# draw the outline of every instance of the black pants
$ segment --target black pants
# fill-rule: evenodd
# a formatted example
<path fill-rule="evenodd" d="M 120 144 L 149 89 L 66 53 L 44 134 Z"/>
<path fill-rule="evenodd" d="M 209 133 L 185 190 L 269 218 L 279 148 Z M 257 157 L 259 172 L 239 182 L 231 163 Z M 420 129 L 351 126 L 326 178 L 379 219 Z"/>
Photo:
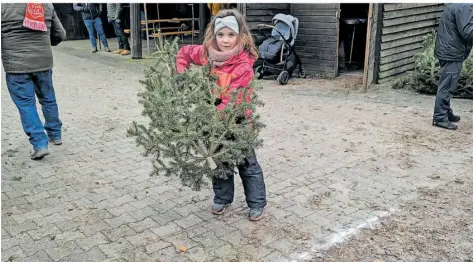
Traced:
<path fill-rule="evenodd" d="M 462 66 L 463 62 L 450 61 L 446 61 L 440 60 L 441 72 L 435 103 L 433 119 L 436 121 L 448 121 L 448 113 L 453 111 L 450 106 L 450 101 L 457 87 Z"/>
<path fill-rule="evenodd" d="M 115 20 L 111 22 L 114 28 L 115 34 L 116 34 L 119 46 L 119 50 L 120 49 L 130 50 L 130 46 L 127 38 L 121 25 L 121 22 L 116 22 Z"/>
<path fill-rule="evenodd" d="M 265 184 L 262 170 L 253 151 L 252 155 L 245 158 L 243 163 L 237 166 L 243 185 L 247 203 L 250 208 L 263 208 L 266 204 L 266 195 Z M 213 176 L 213 189 L 215 194 L 214 203 L 225 204 L 229 204 L 233 202 L 234 196 L 234 167 L 228 164 L 224 164 L 216 169 L 216 173 L 225 173 L 229 179 L 220 179 Z"/>

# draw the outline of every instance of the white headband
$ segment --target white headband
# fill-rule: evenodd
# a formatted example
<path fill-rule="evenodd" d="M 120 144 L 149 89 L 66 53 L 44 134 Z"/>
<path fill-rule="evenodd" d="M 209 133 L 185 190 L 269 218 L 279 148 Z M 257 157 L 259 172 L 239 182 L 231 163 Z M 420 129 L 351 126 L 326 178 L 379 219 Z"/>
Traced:
<path fill-rule="evenodd" d="M 215 26 L 214 33 L 215 34 L 221 29 L 225 27 L 226 27 L 232 30 L 236 33 L 239 34 L 239 26 L 237 20 L 235 16 L 225 16 L 227 17 L 220 18 L 216 18 L 215 22 Z"/>

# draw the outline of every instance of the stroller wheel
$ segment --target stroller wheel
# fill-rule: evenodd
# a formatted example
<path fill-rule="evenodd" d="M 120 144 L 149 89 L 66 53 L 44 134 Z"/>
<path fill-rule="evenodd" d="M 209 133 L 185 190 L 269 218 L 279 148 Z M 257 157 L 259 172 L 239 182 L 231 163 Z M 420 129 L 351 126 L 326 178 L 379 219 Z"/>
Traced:
<path fill-rule="evenodd" d="M 255 75 L 257 78 L 257 79 L 261 80 L 259 79 L 263 79 L 264 75 L 263 66 L 257 66 L 254 71 L 255 71 Z"/>
<path fill-rule="evenodd" d="M 306 78 L 307 77 L 307 73 L 303 66 L 301 65 L 300 64 L 298 71 L 298 77 L 302 78 Z"/>
<path fill-rule="evenodd" d="M 289 72 L 287 71 L 282 71 L 277 78 L 277 80 L 280 85 L 284 85 L 287 84 L 287 83 L 289 79 Z"/>

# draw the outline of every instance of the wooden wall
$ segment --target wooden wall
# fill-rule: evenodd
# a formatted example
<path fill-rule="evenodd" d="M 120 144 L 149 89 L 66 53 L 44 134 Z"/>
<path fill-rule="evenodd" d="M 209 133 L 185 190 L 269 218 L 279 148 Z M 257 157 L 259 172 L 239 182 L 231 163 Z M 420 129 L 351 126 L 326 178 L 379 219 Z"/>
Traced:
<path fill-rule="evenodd" d="M 309 74 L 321 74 L 332 77 L 337 75 L 338 69 L 338 41 L 337 37 L 338 29 L 338 17 L 339 4 L 291 4 L 291 14 L 299 19 L 299 31 L 296 42 L 296 52 L 301 58 L 303 65 L 307 70 Z"/>
<path fill-rule="evenodd" d="M 246 3 L 246 20 L 251 30 L 252 29 L 257 29 L 257 24 L 271 24 L 272 19 L 275 15 L 279 13 L 290 14 L 290 5 L 292 4 L 286 3 L 276 3 L 272 4 L 256 3 Z"/>
<path fill-rule="evenodd" d="M 398 75 L 410 70 L 414 69 L 414 55 L 418 53 L 422 50 L 422 42 L 424 37 L 437 27 L 439 18 L 440 18 L 443 10 L 443 4 L 409 4 L 405 3 L 403 4 L 382 4 L 381 41 L 379 55 L 378 83 L 383 83 L 395 79 Z"/>

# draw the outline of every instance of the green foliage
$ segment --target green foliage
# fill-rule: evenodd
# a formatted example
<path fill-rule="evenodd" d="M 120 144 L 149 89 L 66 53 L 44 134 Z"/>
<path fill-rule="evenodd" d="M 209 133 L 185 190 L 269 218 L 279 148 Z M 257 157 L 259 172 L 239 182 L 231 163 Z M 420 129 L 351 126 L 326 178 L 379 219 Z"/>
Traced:
<path fill-rule="evenodd" d="M 203 67 L 202 70 L 188 70 L 182 74 L 177 74 L 176 63 L 176 56 L 178 49 L 177 39 L 173 42 L 161 41 L 157 51 L 152 55 L 156 60 L 156 65 L 152 66 L 147 70 L 145 79 L 141 82 L 146 89 L 138 94 L 140 103 L 144 108 L 142 114 L 150 119 L 147 126 L 134 122 L 128 130 L 128 136 L 135 137 L 137 145 L 143 147 L 145 156 L 151 156 L 154 168 L 152 175 L 178 176 L 183 184 L 195 190 L 200 190 L 202 185 L 213 176 L 225 178 L 225 173 L 219 171 L 223 162 L 238 164 L 249 154 L 251 150 L 262 146 L 262 140 L 258 138 L 259 133 L 264 126 L 256 112 L 256 107 L 264 105 L 258 98 L 257 93 L 261 86 L 259 82 L 253 81 L 251 85 L 255 92 L 249 92 L 249 89 L 239 89 L 231 94 L 231 100 L 223 111 L 218 111 L 214 105 L 214 101 L 223 89 L 216 85 L 216 76 L 210 74 L 210 66 Z M 243 97 L 250 96 L 251 102 L 236 103 L 239 91 Z M 247 109 L 254 111 L 249 122 L 244 116 Z"/>
<path fill-rule="evenodd" d="M 398 89 L 405 88 L 412 89 L 420 93 L 427 94 L 436 94 L 438 82 L 440 77 L 440 67 L 438 59 L 434 57 L 435 47 L 435 41 L 436 35 L 434 33 L 427 35 L 423 43 L 424 48 L 422 52 L 415 55 L 415 69 L 394 83 L 393 88 Z M 464 62 L 459 81 L 458 88 L 454 95 L 456 97 L 469 98 L 473 98 L 473 54 Z"/>

